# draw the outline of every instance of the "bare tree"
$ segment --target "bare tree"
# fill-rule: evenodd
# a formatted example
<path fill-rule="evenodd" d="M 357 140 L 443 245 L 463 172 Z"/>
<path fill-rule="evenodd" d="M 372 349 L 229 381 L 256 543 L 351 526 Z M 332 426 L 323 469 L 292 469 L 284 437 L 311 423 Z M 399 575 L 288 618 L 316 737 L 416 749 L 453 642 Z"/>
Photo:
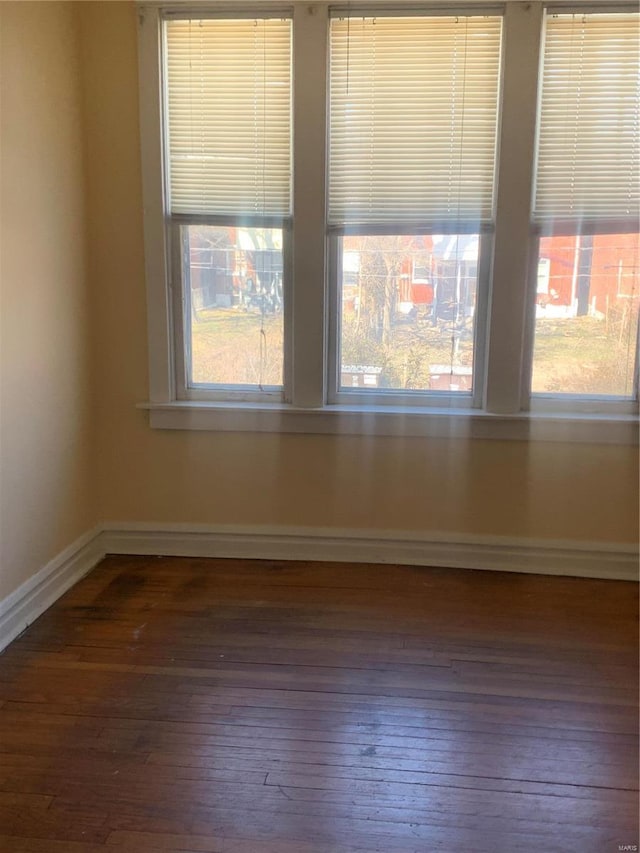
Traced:
<path fill-rule="evenodd" d="M 398 297 L 398 286 L 402 270 L 402 266 L 412 250 L 412 237 L 404 235 L 361 236 L 358 249 L 360 256 L 360 284 L 361 298 L 360 321 L 365 324 L 369 333 L 382 345 L 387 346 L 391 343 L 394 317 L 397 309 Z"/>

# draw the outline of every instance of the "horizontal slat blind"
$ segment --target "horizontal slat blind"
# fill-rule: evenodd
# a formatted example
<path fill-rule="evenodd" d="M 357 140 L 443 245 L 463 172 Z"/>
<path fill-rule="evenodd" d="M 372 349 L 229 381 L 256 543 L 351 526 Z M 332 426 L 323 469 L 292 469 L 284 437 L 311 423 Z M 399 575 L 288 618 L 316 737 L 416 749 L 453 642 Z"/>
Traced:
<path fill-rule="evenodd" d="M 204 20 L 172 20 L 165 23 L 170 198 L 172 213 L 287 216 L 290 212 L 291 38 L 291 21 L 278 19 L 208 19 Z"/>
<path fill-rule="evenodd" d="M 478 222 L 492 219 L 501 33 L 500 16 L 422 17 L 341 18 L 331 20 L 330 145 L 329 219 L 332 224 L 406 222 Z"/>
<path fill-rule="evenodd" d="M 547 16 L 546 27 L 534 217 L 539 222 L 558 220 L 617 220 L 637 216 L 640 182 L 639 24 L 640 15 L 632 12 L 612 14 L 560 14 Z"/>

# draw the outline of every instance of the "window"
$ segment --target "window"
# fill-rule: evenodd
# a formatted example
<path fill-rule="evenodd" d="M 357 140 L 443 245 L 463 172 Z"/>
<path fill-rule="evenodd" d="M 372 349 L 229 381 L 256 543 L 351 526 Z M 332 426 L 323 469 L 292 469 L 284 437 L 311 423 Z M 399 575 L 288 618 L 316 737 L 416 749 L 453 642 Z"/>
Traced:
<path fill-rule="evenodd" d="M 284 232 L 290 229 L 291 195 L 290 119 L 291 113 L 291 20 L 287 18 L 169 18 L 164 23 L 164 39 L 167 146 L 168 210 L 174 247 L 175 280 L 181 282 L 176 307 L 176 395 L 185 399 L 206 392 L 232 397 L 240 391 L 263 395 L 282 389 L 284 360 L 283 295 L 286 264 Z"/>
<path fill-rule="evenodd" d="M 477 279 L 481 255 L 490 256 L 494 214 L 494 189 L 500 62 L 501 20 L 500 16 L 379 14 L 352 18 L 337 14 L 330 23 L 330 130 L 328 223 L 337 263 L 330 283 L 337 288 L 336 334 L 331 343 L 339 364 L 332 400 L 358 399 L 344 393 L 354 387 L 369 391 L 402 392 L 403 402 L 427 403 L 423 391 L 472 397 L 474 354 L 484 329 L 478 321 L 478 288 L 488 291 L 488 263 L 481 283 Z M 353 383 L 367 365 L 369 383 Z M 354 257 L 357 261 L 357 282 L 352 281 Z"/>
<path fill-rule="evenodd" d="M 631 398 L 636 394 L 636 346 L 640 298 L 638 221 L 640 133 L 638 122 L 638 80 L 640 72 L 637 14 L 580 13 L 547 15 L 537 155 L 534 219 L 540 233 L 538 244 L 538 289 L 536 297 L 532 393 Z"/>
<path fill-rule="evenodd" d="M 592 440 L 603 417 L 611 428 L 604 440 L 634 439 L 638 392 L 638 88 L 638 13 L 623 4 L 607 12 L 506 1 L 501 7 L 381 5 L 290 2 L 284 5 L 213 2 L 195 8 L 139 2 L 141 107 L 152 425 L 162 426 L 431 434 L 530 436 L 556 414 Z"/>

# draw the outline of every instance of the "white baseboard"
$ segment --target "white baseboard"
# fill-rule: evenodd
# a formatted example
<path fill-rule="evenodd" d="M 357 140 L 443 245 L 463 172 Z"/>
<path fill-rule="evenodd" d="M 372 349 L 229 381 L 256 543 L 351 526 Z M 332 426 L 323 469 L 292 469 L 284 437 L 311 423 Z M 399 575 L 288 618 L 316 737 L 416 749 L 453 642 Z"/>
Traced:
<path fill-rule="evenodd" d="M 0 602 L 0 652 L 79 580 L 93 568 L 105 554 L 101 544 L 101 528 L 95 528 L 83 535 L 61 552 L 7 597 Z"/>
<path fill-rule="evenodd" d="M 490 570 L 638 581 L 638 551 L 632 545 L 556 540 L 515 539 L 500 537 L 384 531 L 232 525 L 220 526 L 173 524 L 120 523 L 103 525 L 103 548 L 107 553 L 151 555 L 261 559 L 388 563 Z"/>
<path fill-rule="evenodd" d="M 5 647 L 107 554 L 118 554 L 286 560 L 325 561 L 433 566 L 634 581 L 638 581 L 638 550 L 631 545 L 557 540 L 512 539 L 504 537 L 476 536 L 345 529 L 230 525 L 220 526 L 177 524 L 107 523 L 99 526 L 78 539 L 0 603 L 0 651 Z"/>

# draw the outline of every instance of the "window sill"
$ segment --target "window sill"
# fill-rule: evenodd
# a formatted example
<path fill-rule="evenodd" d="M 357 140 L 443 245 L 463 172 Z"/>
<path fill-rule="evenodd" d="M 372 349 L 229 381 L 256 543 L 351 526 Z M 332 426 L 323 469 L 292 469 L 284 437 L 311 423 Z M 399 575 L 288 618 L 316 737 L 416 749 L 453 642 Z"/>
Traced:
<path fill-rule="evenodd" d="M 434 437 L 443 438 L 555 441 L 638 445 L 638 416 L 621 414 L 547 413 L 492 414 L 474 409 L 375 407 L 331 405 L 316 409 L 303 409 L 284 404 L 175 401 L 164 403 L 140 403 L 139 408 L 149 411 L 151 428 L 223 431 Z"/>

